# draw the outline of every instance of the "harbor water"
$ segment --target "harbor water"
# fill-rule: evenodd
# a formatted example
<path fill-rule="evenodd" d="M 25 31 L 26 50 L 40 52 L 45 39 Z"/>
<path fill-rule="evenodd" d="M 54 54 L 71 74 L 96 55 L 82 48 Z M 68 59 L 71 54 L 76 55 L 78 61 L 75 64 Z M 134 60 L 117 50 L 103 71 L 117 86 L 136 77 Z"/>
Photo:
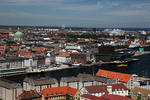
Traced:
<path fill-rule="evenodd" d="M 99 66 L 87 67 L 81 67 L 73 69 L 69 69 L 59 70 L 48 72 L 37 73 L 21 75 L 12 76 L 8 77 L 4 77 L 4 78 L 14 81 L 21 83 L 22 83 L 25 77 L 37 77 L 35 78 L 44 77 L 53 77 L 59 80 L 63 77 L 77 76 L 79 73 L 83 73 L 88 74 L 96 75 L 96 74 L 99 69 L 103 69 L 113 71 L 125 73 L 132 74 L 136 74 L 140 76 L 143 76 L 150 77 L 150 54 L 146 54 L 148 55 L 143 55 L 135 57 L 139 59 L 139 61 L 132 62 L 128 63 L 128 66 L 126 67 L 118 67 L 115 65 L 110 64 L 106 65 Z M 150 51 L 150 47 L 147 47 L 143 49 L 146 51 Z"/>

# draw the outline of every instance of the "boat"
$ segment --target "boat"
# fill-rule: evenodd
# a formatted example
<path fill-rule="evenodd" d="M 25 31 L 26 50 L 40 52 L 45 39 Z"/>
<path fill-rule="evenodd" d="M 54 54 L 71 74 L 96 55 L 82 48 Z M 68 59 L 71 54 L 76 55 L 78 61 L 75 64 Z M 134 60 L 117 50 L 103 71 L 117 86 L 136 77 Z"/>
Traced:
<path fill-rule="evenodd" d="M 125 64 L 121 64 L 117 65 L 117 67 L 127 67 L 129 65 Z"/>

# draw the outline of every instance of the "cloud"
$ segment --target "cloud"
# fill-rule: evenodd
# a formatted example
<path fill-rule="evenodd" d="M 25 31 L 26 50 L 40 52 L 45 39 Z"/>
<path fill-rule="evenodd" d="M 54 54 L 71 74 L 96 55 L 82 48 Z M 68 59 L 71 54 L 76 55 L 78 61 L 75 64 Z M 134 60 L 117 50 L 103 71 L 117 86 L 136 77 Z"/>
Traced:
<path fill-rule="evenodd" d="M 71 21 L 91 21 L 91 22 L 95 21 L 93 22 L 102 21 L 106 18 L 100 18 L 100 17 L 98 18 L 94 17 L 96 18 L 91 17 L 93 18 L 86 17 L 70 16 L 64 16 L 52 15 L 36 14 L 21 12 L 1 12 L 0 15 L 0 19 L 1 17 L 0 21 L 1 20 L 5 19 L 3 20 L 7 19 L 7 21 L 10 21 L 14 19 L 16 20 L 13 20 L 17 22 L 19 19 L 22 23 L 23 20 L 26 20 L 28 23 L 28 20 L 32 20 L 31 22 L 37 21 L 39 20 L 44 22 L 47 21 L 45 22 L 51 21 L 55 21 L 60 20 L 58 21 L 65 20 L 66 22 L 70 20 Z"/>
<path fill-rule="evenodd" d="M 28 5 L 26 6 L 31 5 L 49 5 L 50 3 L 50 5 L 63 3 L 68 2 L 70 1 L 68 0 L 1 0 L 0 6 L 1 5 L 13 5 L 17 6 L 22 5 Z"/>
<path fill-rule="evenodd" d="M 149 2 L 147 3 L 138 3 L 131 5 L 131 8 L 150 8 L 150 3 Z"/>
<path fill-rule="evenodd" d="M 120 16 L 139 16 L 137 15 L 142 16 L 147 14 L 147 12 L 146 11 L 140 10 L 120 10 L 116 11 L 108 12 L 104 13 L 107 15 Z"/>
<path fill-rule="evenodd" d="M 120 3 L 118 2 L 106 2 L 104 5 L 104 7 L 109 8 L 115 7 L 120 5 Z"/>
<path fill-rule="evenodd" d="M 62 10 L 83 11 L 89 11 L 98 10 L 102 8 L 110 8 L 115 6 L 119 6 L 119 3 L 117 2 L 109 2 L 103 3 L 100 1 L 92 1 L 92 4 L 87 3 L 85 2 L 89 2 L 89 0 L 2 0 L 0 4 L 1 5 L 6 5 L 21 6 L 44 6 L 48 8 L 50 8 Z"/>
<path fill-rule="evenodd" d="M 72 10 L 76 11 L 74 10 L 81 11 L 86 11 L 97 10 L 101 8 L 102 8 L 102 6 L 100 2 L 95 3 L 97 4 L 91 4 L 87 5 L 83 4 L 82 5 L 80 4 L 73 4 L 64 6 L 62 9 L 67 10 Z"/>

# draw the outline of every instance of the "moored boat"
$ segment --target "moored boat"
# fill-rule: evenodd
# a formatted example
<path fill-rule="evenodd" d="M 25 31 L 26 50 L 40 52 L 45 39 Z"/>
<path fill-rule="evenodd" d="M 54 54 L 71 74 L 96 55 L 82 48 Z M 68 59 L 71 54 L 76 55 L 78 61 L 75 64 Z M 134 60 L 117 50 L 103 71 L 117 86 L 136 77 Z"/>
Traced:
<path fill-rule="evenodd" d="M 121 64 L 117 65 L 117 67 L 127 67 L 129 65 L 125 64 Z"/>

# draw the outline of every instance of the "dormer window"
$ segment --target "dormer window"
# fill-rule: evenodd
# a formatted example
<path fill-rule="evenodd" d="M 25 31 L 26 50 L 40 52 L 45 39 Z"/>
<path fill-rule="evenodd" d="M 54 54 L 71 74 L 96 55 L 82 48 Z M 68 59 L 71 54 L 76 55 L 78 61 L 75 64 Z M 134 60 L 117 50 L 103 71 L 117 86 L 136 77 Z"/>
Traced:
<path fill-rule="evenodd" d="M 138 92 L 137 97 L 138 97 L 137 100 L 141 100 L 141 92 Z"/>

